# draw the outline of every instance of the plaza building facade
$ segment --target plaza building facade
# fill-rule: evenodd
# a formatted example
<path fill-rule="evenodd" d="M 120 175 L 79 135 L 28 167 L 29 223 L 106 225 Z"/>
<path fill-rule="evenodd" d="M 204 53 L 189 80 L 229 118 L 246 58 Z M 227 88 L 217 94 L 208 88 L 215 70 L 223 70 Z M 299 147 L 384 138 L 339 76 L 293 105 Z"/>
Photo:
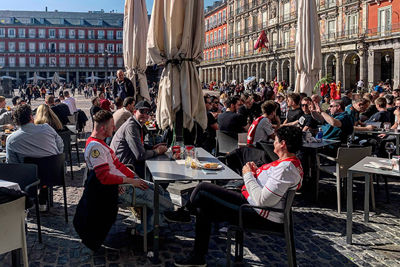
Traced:
<path fill-rule="evenodd" d="M 320 21 L 322 56 L 322 68 L 320 72 L 320 77 L 331 76 L 336 82 L 341 81 L 342 87 L 346 89 L 355 88 L 357 81 L 363 80 L 366 86 L 370 87 L 381 81 L 390 80 L 395 88 L 399 87 L 400 77 L 400 1 L 386 0 L 316 0 L 318 14 Z M 296 75 L 295 68 L 295 47 L 297 20 L 297 8 L 298 0 L 227 0 L 228 16 L 227 24 L 228 30 L 228 54 L 224 60 L 225 74 L 219 81 L 243 80 L 250 76 L 254 76 L 258 79 L 285 81 L 290 85 L 295 84 Z M 258 51 L 253 49 L 255 42 L 263 29 L 268 37 L 268 48 Z M 204 72 L 204 68 L 200 68 L 200 75 L 204 82 L 215 80 Z M 209 66 L 215 69 L 222 66 Z"/>
<path fill-rule="evenodd" d="M 34 76 L 35 71 L 40 77 L 51 78 L 56 71 L 67 82 L 82 82 L 93 74 L 101 78 L 105 78 L 124 66 L 123 61 L 122 41 L 123 35 L 123 14 L 113 13 L 104 13 L 103 11 L 83 13 L 71 12 L 4 11 L 0 11 L 0 76 L 6 75 L 19 79 L 22 83 Z"/>
<path fill-rule="evenodd" d="M 200 66 L 200 74 L 203 74 L 202 80 L 219 81 L 224 80 L 225 75 L 226 77 L 225 61 L 228 52 L 227 41 L 227 0 L 222 0 L 220 1 L 216 1 L 212 6 L 208 6 L 205 11 L 205 40 L 203 61 Z"/>

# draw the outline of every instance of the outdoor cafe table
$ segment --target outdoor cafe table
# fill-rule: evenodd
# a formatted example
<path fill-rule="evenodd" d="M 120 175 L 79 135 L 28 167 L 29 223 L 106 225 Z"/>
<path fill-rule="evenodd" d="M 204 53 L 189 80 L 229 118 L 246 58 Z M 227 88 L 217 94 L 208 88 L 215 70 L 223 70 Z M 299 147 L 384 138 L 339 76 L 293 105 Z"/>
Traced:
<path fill-rule="evenodd" d="M 370 183 L 371 175 L 375 174 L 391 176 L 400 177 L 400 173 L 395 171 L 390 170 L 386 170 L 369 167 L 363 165 L 371 162 L 375 162 L 385 166 L 390 166 L 388 159 L 376 157 L 366 157 L 348 169 L 347 180 L 347 238 L 346 240 L 348 244 L 352 244 L 352 224 L 353 202 L 353 173 L 358 173 L 365 174 L 365 181 L 364 204 L 364 222 L 369 222 L 369 205 Z"/>
<path fill-rule="evenodd" d="M 150 159 L 146 160 L 146 165 L 152 176 L 154 183 L 154 241 L 153 245 L 154 255 L 154 261 L 159 262 L 159 188 L 159 184 L 164 183 L 172 183 L 178 181 L 215 181 L 222 180 L 226 181 L 231 180 L 240 180 L 242 177 L 230 169 L 209 153 L 201 148 L 196 148 L 198 155 L 198 160 L 201 162 L 216 162 L 223 166 L 222 170 L 206 172 L 200 169 L 186 168 L 183 160 L 178 161 L 172 160 L 165 155 L 163 155 Z M 147 176 L 147 170 L 145 180 L 149 180 Z"/>
<path fill-rule="evenodd" d="M 302 151 L 306 152 L 309 169 L 305 170 L 309 177 L 315 177 L 316 181 L 315 182 L 315 191 L 316 189 L 315 201 L 318 201 L 319 183 L 320 173 L 319 169 L 317 165 L 317 155 L 318 149 L 320 149 L 327 146 L 334 145 L 335 145 L 341 142 L 337 140 L 335 140 L 323 139 L 322 142 L 303 142 Z"/>
<path fill-rule="evenodd" d="M 17 190 L 21 190 L 19 185 L 17 183 L 3 180 L 0 179 L 0 187 L 5 187 L 5 188 Z"/>
<path fill-rule="evenodd" d="M 399 155 L 400 149 L 400 131 L 399 131 L 396 129 L 391 129 L 388 131 L 381 130 L 377 129 L 377 130 L 359 131 L 354 131 L 354 134 L 370 134 L 377 135 L 382 134 L 391 135 L 395 136 L 396 140 L 396 155 Z"/>

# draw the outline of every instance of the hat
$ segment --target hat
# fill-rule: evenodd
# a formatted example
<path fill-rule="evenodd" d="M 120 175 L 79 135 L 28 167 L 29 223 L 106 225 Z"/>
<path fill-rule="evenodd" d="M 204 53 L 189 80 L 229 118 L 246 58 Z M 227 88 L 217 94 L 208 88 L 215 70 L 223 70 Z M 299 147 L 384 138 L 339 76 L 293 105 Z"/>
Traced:
<path fill-rule="evenodd" d="M 136 111 L 137 110 L 144 109 L 151 109 L 151 105 L 146 101 L 142 100 L 143 101 L 139 101 L 135 106 Z"/>

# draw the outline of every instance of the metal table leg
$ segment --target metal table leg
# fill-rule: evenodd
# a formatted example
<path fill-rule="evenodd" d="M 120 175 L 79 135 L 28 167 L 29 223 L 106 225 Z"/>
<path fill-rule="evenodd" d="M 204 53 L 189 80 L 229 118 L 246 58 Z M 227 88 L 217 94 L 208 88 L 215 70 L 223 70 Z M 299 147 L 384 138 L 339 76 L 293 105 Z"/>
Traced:
<path fill-rule="evenodd" d="M 154 234 L 153 249 L 154 255 L 153 262 L 154 264 L 158 264 L 160 263 L 159 254 L 159 208 L 159 185 L 155 180 L 154 187 Z"/>
<path fill-rule="evenodd" d="M 370 186 L 370 181 L 371 177 L 370 174 L 365 174 L 365 188 L 364 205 L 364 222 L 368 222 L 369 220 L 369 210 Z"/>
<path fill-rule="evenodd" d="M 399 143 L 400 135 L 397 134 L 396 137 L 396 155 L 399 155 Z"/>
<path fill-rule="evenodd" d="M 352 242 L 352 223 L 353 203 L 353 192 L 352 188 L 353 184 L 353 173 L 350 171 L 348 171 L 347 180 L 347 224 L 346 228 L 347 236 L 346 240 L 347 244 L 351 244 Z"/>

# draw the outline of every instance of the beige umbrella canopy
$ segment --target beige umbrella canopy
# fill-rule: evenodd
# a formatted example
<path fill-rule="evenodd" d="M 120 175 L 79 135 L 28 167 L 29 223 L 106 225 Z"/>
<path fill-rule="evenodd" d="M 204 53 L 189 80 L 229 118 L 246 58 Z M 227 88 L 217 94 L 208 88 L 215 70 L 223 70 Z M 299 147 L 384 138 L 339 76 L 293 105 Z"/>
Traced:
<path fill-rule="evenodd" d="M 147 42 L 148 50 L 148 63 L 153 64 L 164 65 L 164 69 L 160 81 L 156 117 L 158 122 L 163 130 L 168 126 L 173 127 L 176 119 L 176 114 L 181 108 L 183 112 L 183 127 L 192 130 L 195 120 L 204 130 L 207 125 L 207 119 L 205 106 L 199 78 L 195 64 L 201 61 L 203 54 L 202 50 L 204 45 L 204 5 L 203 1 L 184 0 L 158 0 L 154 1 Z"/>
<path fill-rule="evenodd" d="M 123 52 L 124 60 L 127 76 L 132 82 L 137 93 L 136 98 L 141 97 L 150 101 L 150 98 L 148 90 L 147 79 L 145 74 L 146 66 L 146 43 L 148 27 L 148 20 L 146 4 L 145 0 L 125 0 L 123 35 Z M 136 79 L 139 79 L 140 92 L 137 92 L 137 86 Z"/>
<path fill-rule="evenodd" d="M 303 92 L 310 96 L 311 96 L 314 87 L 318 80 L 319 72 L 321 68 L 321 45 L 319 24 L 315 0 L 300 0 L 298 3 L 298 16 L 296 40 L 295 53 L 295 64 L 297 72 L 296 87 L 296 92 Z"/>

